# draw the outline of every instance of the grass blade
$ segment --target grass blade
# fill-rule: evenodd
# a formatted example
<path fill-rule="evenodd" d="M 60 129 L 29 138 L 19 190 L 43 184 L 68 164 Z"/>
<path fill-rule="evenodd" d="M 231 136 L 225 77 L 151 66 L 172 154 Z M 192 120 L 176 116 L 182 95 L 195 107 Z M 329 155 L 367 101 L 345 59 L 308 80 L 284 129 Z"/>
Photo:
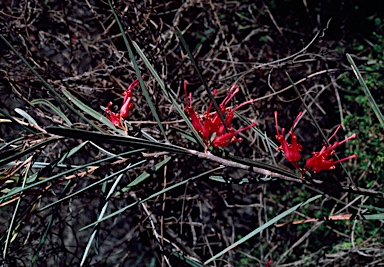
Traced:
<path fill-rule="evenodd" d="M 203 264 L 207 264 L 218 258 L 234 248 L 239 245 L 245 242 L 260 232 L 264 230 L 274 224 L 281 219 L 287 216 L 301 207 L 306 205 L 322 197 L 322 195 L 318 195 L 311 198 L 304 202 L 302 202 L 280 214 L 261 226 L 257 228 L 236 242 L 229 246 L 225 249 L 212 257 L 205 262 Z"/>
<path fill-rule="evenodd" d="M 8 230 L 7 236 L 4 245 L 3 254 L 3 258 L 4 262 L 6 260 L 7 252 L 9 244 L 11 241 L 11 235 L 13 231 L 13 227 L 18 211 L 22 197 L 22 194 L 20 194 L 20 196 L 18 200 L 17 201 L 14 212 L 13 213 L 9 227 L 7 228 Z M 28 171 L 31 165 L 30 163 L 27 167 L 27 169 L 23 178 L 22 188 L 24 188 L 26 183 Z M 32 159 L 32 156 L 29 158 Z"/>
<path fill-rule="evenodd" d="M 74 107 L 66 102 L 47 81 L 39 75 L 36 71 L 22 55 L 18 53 L 18 52 L 6 39 L 2 34 L 0 34 L 0 38 L 20 59 L 29 69 L 41 82 L 45 88 L 46 88 L 55 96 L 57 100 L 69 109 L 75 114 L 76 114 L 86 122 L 90 124 L 92 126 L 97 129 L 100 129 L 84 116 L 76 110 L 75 111 Z"/>
<path fill-rule="evenodd" d="M 63 87 L 62 91 L 65 96 L 74 104 L 80 109 L 84 112 L 100 122 L 113 130 L 118 132 L 123 135 L 125 131 L 119 130 L 112 124 L 110 120 L 109 120 L 98 112 L 88 106 L 74 96 L 65 89 Z M 103 131 L 98 127 L 97 127 L 98 131 Z"/>
<path fill-rule="evenodd" d="M 127 136 L 117 136 L 106 134 L 94 132 L 87 131 L 78 129 L 74 129 L 55 127 L 47 127 L 47 131 L 54 134 L 71 138 L 77 138 L 85 140 L 89 140 L 101 144 L 105 143 L 114 144 L 122 146 L 127 146 L 127 145 L 140 148 L 154 149 L 158 149 L 178 153 L 188 153 L 184 148 L 173 145 L 154 142 L 138 138 Z"/>
<path fill-rule="evenodd" d="M 146 100 L 149 106 L 154 117 L 158 124 L 159 128 L 163 135 L 165 140 L 167 140 L 167 136 L 165 132 L 164 128 L 161 123 L 160 119 L 152 101 L 146 88 L 140 71 L 131 48 L 132 46 L 132 42 L 127 36 L 116 13 L 110 0 L 108 0 L 108 2 L 110 6 L 121 33 L 128 52 L 133 65 L 140 84 L 140 86 L 142 90 Z"/>
<path fill-rule="evenodd" d="M 188 126 L 203 149 L 205 148 L 205 145 L 203 141 L 198 133 L 194 128 L 192 124 L 184 112 L 180 107 L 176 101 L 167 89 L 166 86 L 156 71 L 151 64 L 148 59 L 137 44 L 133 41 L 133 45 L 139 55 L 157 82 L 164 93 L 169 99 L 171 102 L 173 106 L 179 113 Z"/>
<path fill-rule="evenodd" d="M 113 184 L 106 198 L 106 202 L 103 207 L 98 217 L 98 220 L 102 219 L 105 213 L 109 203 L 109 201 L 108 201 L 110 197 L 115 190 L 118 184 L 123 176 L 123 174 L 120 174 Z M 87 244 L 81 261 L 80 266 L 83 266 L 87 257 L 89 253 L 90 248 L 96 235 L 98 231 L 98 229 L 96 228 L 89 239 Z"/>
<path fill-rule="evenodd" d="M 143 160 L 136 163 L 129 165 L 126 167 L 104 178 L 85 187 L 63 198 L 45 206 L 38 211 L 42 211 L 49 208 L 50 207 L 58 204 L 77 195 L 90 189 L 97 185 L 102 183 L 111 179 L 117 175 L 124 173 L 128 170 L 133 168 L 144 163 L 147 160 Z"/>
<path fill-rule="evenodd" d="M 377 117 L 382 127 L 384 128 L 384 117 L 374 99 L 371 94 L 369 89 L 366 84 L 365 81 L 357 67 L 350 54 L 347 53 L 346 56 L 348 61 L 351 65 L 352 69 L 358 80 L 363 88 L 363 90 L 369 101 L 371 106 Z"/>
<path fill-rule="evenodd" d="M 175 31 L 183 47 L 187 53 L 198 74 L 199 77 L 202 82 L 205 89 L 209 97 L 212 102 L 214 107 L 218 114 L 220 119 L 224 126 L 227 132 L 228 132 L 228 128 L 223 115 L 219 107 L 219 106 L 215 100 L 210 89 L 209 89 L 208 85 L 205 80 L 201 73 L 201 72 L 186 42 L 182 35 L 181 31 L 176 27 Z"/>
<path fill-rule="evenodd" d="M 31 104 L 34 105 L 40 104 L 48 106 L 51 109 L 58 115 L 66 122 L 68 126 L 72 126 L 72 124 L 70 120 L 68 118 L 59 108 L 54 105 L 49 101 L 45 99 L 36 99 L 31 101 Z"/>
<path fill-rule="evenodd" d="M 1 160 L 0 161 L 0 167 L 4 165 L 22 157 L 23 156 L 34 152 L 38 149 L 50 143 L 58 140 L 62 138 L 51 138 L 41 141 L 41 142 L 26 149 L 22 151 L 17 151 L 16 153 Z"/>
<path fill-rule="evenodd" d="M 135 180 L 130 183 L 125 187 L 120 190 L 121 192 L 125 192 L 129 191 L 132 187 L 137 185 L 142 182 L 149 177 L 150 177 L 150 174 L 148 172 L 144 171 L 141 175 L 138 176 Z M 158 171 L 162 166 L 167 164 L 172 158 L 173 157 L 168 157 L 162 161 L 154 166 L 149 169 L 151 169 L 151 173 Z M 118 192 L 117 191 L 116 196 L 120 195 L 120 192 Z"/>
<path fill-rule="evenodd" d="M 80 231 L 84 230 L 97 224 L 103 221 L 111 218 L 114 217 L 128 209 L 134 206 L 145 202 L 162 194 L 173 189 L 185 184 L 193 180 L 211 173 L 224 168 L 225 167 L 217 167 L 217 168 L 210 170 L 189 178 L 159 191 L 144 199 L 133 203 L 110 214 L 106 216 L 101 220 L 99 220 L 84 227 L 80 229 Z"/>

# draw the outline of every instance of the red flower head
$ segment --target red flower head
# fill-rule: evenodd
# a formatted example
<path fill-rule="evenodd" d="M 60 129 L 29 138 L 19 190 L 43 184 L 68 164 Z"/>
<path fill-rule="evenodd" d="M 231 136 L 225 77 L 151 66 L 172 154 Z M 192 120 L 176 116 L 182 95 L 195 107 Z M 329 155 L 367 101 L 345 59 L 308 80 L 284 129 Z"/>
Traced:
<path fill-rule="evenodd" d="M 121 120 L 127 118 L 129 115 L 129 111 L 133 109 L 133 104 L 131 103 L 132 99 L 132 94 L 133 96 L 132 90 L 139 85 L 139 83 L 138 79 L 137 79 L 133 81 L 122 95 L 124 96 L 123 104 L 122 105 L 119 113 L 116 113 L 112 112 L 110 108 L 113 102 L 109 102 L 109 103 L 105 109 L 105 116 L 117 127 L 121 127 Z"/>
<path fill-rule="evenodd" d="M 105 109 L 105 116 L 115 125 L 113 126 L 120 127 L 121 125 L 121 123 L 119 114 L 112 112 L 110 108 L 112 104 L 110 101 Z"/>
<path fill-rule="evenodd" d="M 132 82 L 123 94 L 124 98 L 123 103 L 120 110 L 120 117 L 123 118 L 127 118 L 129 115 L 129 111 L 132 110 L 133 106 L 132 102 L 131 104 L 132 98 L 132 94 L 133 96 L 132 90 L 139 85 L 139 80 L 137 79 Z"/>
<path fill-rule="evenodd" d="M 354 134 L 340 142 L 335 142 L 333 145 L 329 145 L 329 147 L 326 143 L 319 152 L 312 152 L 313 156 L 310 158 L 306 160 L 306 168 L 307 170 L 311 170 L 315 172 L 319 172 L 323 170 L 331 170 L 335 168 L 335 164 L 354 158 L 358 157 L 356 156 L 358 155 L 354 154 L 345 158 L 335 161 L 332 158 L 328 159 L 335 153 L 334 149 L 347 141 L 355 138 L 357 134 Z M 340 124 L 332 136 L 328 139 L 328 144 L 330 141 L 336 134 L 341 127 L 341 125 Z"/>
<path fill-rule="evenodd" d="M 286 158 L 295 168 L 300 169 L 298 165 L 298 161 L 300 160 L 301 156 L 300 152 L 302 151 L 302 147 L 297 141 L 297 137 L 294 133 L 293 131 L 296 123 L 301 116 L 303 112 L 300 112 L 294 121 L 292 127 L 290 132 L 289 130 L 289 135 L 291 136 L 291 140 L 292 144 L 288 144 L 287 140 L 285 140 L 284 134 L 286 129 L 282 128 L 281 134 L 279 131 L 278 126 L 278 122 L 277 118 L 278 114 L 276 110 L 274 113 L 275 116 L 276 130 L 277 133 L 276 138 L 280 143 L 282 145 L 276 149 L 279 150 L 283 150 L 284 154 Z"/>
<path fill-rule="evenodd" d="M 212 102 L 210 103 L 206 112 L 204 112 L 204 121 L 195 111 L 192 106 L 192 93 L 188 94 L 186 89 L 187 83 L 184 81 L 185 105 L 185 111 L 189 114 L 194 128 L 202 137 L 207 146 L 212 145 L 216 147 L 222 147 L 234 142 L 240 142 L 242 138 L 236 138 L 235 135 L 256 125 L 255 123 L 236 131 L 232 129 L 231 122 L 234 116 L 234 112 L 245 105 L 253 103 L 253 100 L 246 101 L 233 109 L 226 107 L 230 101 L 239 90 L 239 89 L 235 84 L 231 87 L 227 95 L 219 106 L 220 111 L 224 117 L 225 125 L 221 120 L 217 111 L 211 114 Z M 217 93 L 217 90 L 215 89 L 212 94 L 215 97 Z M 189 98 L 189 104 L 187 103 Z M 228 132 L 225 130 L 228 129 Z"/>
<path fill-rule="evenodd" d="M 212 145 L 216 147 L 222 147 L 227 146 L 231 143 L 236 142 L 240 142 L 243 140 L 240 138 L 236 138 L 235 135 L 239 133 L 255 126 L 256 126 L 256 123 L 251 123 L 251 124 L 236 131 L 233 130 L 230 132 L 214 138 Z"/>

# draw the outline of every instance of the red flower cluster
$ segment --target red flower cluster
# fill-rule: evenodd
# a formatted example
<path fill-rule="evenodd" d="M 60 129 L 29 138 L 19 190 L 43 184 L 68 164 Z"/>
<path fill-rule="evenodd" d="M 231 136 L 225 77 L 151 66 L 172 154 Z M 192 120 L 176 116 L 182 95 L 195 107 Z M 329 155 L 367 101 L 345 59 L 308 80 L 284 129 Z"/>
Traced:
<path fill-rule="evenodd" d="M 239 88 L 234 84 L 230 89 L 227 95 L 221 103 L 220 102 L 219 108 L 225 119 L 226 127 L 221 120 L 217 111 L 211 114 L 212 102 L 210 104 L 206 112 L 203 113 L 204 121 L 192 107 L 192 93 L 189 94 L 189 103 L 188 105 L 187 83 L 184 81 L 185 105 L 185 110 L 189 115 L 192 121 L 192 124 L 194 128 L 201 136 L 208 148 L 211 145 L 215 147 L 222 147 L 227 146 L 231 143 L 236 142 L 241 142 L 242 138 L 237 138 L 235 135 L 239 133 L 255 126 L 254 122 L 247 126 L 236 131 L 232 128 L 231 124 L 235 111 L 244 106 L 245 105 L 253 103 L 253 100 L 246 101 L 235 108 L 234 109 L 226 107 L 230 101 L 239 90 Z M 213 96 L 217 95 L 217 90 L 213 90 Z M 227 126 L 228 132 L 225 130 Z"/>
<path fill-rule="evenodd" d="M 122 119 L 126 119 L 129 115 L 129 111 L 132 110 L 133 106 L 132 101 L 132 94 L 133 96 L 132 90 L 139 85 L 139 83 L 138 79 L 137 79 L 133 81 L 122 95 L 124 96 L 123 104 L 122 105 L 119 113 L 117 113 L 113 112 L 110 108 L 112 104 L 110 101 L 105 109 L 105 115 L 116 127 L 120 127 L 122 123 Z"/>
<path fill-rule="evenodd" d="M 331 157 L 335 153 L 334 149 L 347 141 L 355 138 L 357 134 L 354 134 L 344 140 L 340 142 L 336 142 L 332 145 L 325 144 L 319 152 L 312 152 L 313 156 L 306 160 L 306 164 L 304 169 L 302 169 L 298 166 L 298 162 L 301 157 L 302 146 L 297 142 L 297 137 L 294 133 L 294 127 L 299 118 L 303 115 L 301 111 L 294 121 L 291 130 L 289 134 L 292 140 L 292 144 L 288 144 L 284 136 L 285 129 L 283 128 L 280 134 L 278 129 L 277 112 L 275 111 L 276 132 L 277 132 L 276 138 L 280 142 L 281 146 L 276 149 L 279 150 L 283 150 L 285 156 L 288 161 L 297 169 L 303 174 L 307 171 L 319 172 L 325 170 L 331 170 L 335 168 L 335 164 L 357 157 L 357 155 L 355 154 L 339 160 L 335 161 Z M 336 135 L 338 131 L 341 128 L 341 124 L 336 130 L 332 136 L 328 139 L 328 143 Z"/>
<path fill-rule="evenodd" d="M 280 143 L 282 145 L 276 149 L 279 150 L 283 150 L 286 158 L 295 168 L 300 169 L 298 165 L 298 161 L 300 160 L 301 156 L 300 152 L 302 151 L 302 145 L 300 145 L 297 141 L 297 137 L 294 133 L 294 127 L 296 123 L 301 116 L 303 112 L 300 112 L 294 121 L 291 129 L 289 132 L 290 137 L 291 135 L 292 144 L 288 144 L 288 143 L 285 139 L 284 132 L 285 134 L 285 128 L 282 128 L 281 134 L 279 131 L 278 126 L 278 122 L 277 118 L 278 114 L 276 110 L 274 113 L 275 116 L 276 130 L 277 133 L 276 138 Z"/>
<path fill-rule="evenodd" d="M 336 142 L 332 145 L 330 145 L 324 144 L 320 152 L 312 152 L 313 156 L 310 158 L 306 160 L 306 168 L 307 170 L 311 170 L 315 172 L 319 172 L 323 170 L 331 170 L 335 168 L 335 164 L 354 158 L 358 157 L 356 156 L 358 155 L 354 154 L 345 158 L 335 161 L 331 158 L 328 157 L 332 156 L 335 152 L 334 151 L 335 148 L 349 140 L 356 138 L 356 134 L 352 134 L 351 136 L 340 142 Z M 339 125 L 339 126 L 334 133 L 328 140 L 328 144 L 330 141 L 336 134 L 341 127 L 341 125 Z"/>

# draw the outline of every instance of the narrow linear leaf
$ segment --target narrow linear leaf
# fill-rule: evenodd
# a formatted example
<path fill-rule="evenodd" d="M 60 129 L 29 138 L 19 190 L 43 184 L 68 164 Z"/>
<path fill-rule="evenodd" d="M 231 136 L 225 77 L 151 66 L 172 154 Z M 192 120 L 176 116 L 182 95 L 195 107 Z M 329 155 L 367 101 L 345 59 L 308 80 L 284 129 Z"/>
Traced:
<path fill-rule="evenodd" d="M 67 123 L 68 126 L 72 126 L 72 124 L 70 120 L 68 118 L 58 107 L 54 105 L 49 101 L 45 99 L 36 99 L 31 101 L 31 104 L 34 105 L 40 104 L 48 106 L 51 110 L 52 110 Z"/>
<path fill-rule="evenodd" d="M 236 242 L 229 246 L 225 249 L 212 257 L 205 262 L 203 264 L 207 264 L 220 257 L 237 246 L 245 242 L 260 232 L 264 230 L 274 224 L 281 219 L 287 216 L 301 207 L 306 205 L 322 197 L 322 195 L 318 195 L 311 198 L 304 202 L 302 202 L 280 214 L 261 226 L 257 228 Z"/>
<path fill-rule="evenodd" d="M 203 141 L 198 133 L 194 128 L 192 124 L 184 112 L 180 107 L 177 102 L 167 89 L 166 86 L 156 71 L 150 63 L 148 59 L 137 44 L 133 41 L 133 45 L 135 49 L 155 79 L 166 96 L 168 97 L 172 104 L 175 109 L 176 109 L 183 119 L 185 121 L 195 137 L 195 138 L 199 143 L 204 150 L 205 146 L 205 145 Z"/>
<path fill-rule="evenodd" d="M 121 23 L 119 18 L 116 13 L 110 0 L 108 0 L 108 2 L 110 6 L 121 33 L 128 52 L 133 65 L 140 84 L 140 86 L 143 92 L 145 98 L 156 121 L 157 121 L 159 128 L 163 135 L 165 140 L 167 140 L 167 136 L 163 126 L 162 125 L 159 116 L 149 95 L 148 91 L 145 86 L 143 79 L 132 50 L 131 40 L 128 38 L 126 33 Z"/>
<path fill-rule="evenodd" d="M 369 88 L 368 88 L 366 83 L 350 54 L 347 53 L 346 55 L 347 59 L 351 65 L 353 71 L 362 87 L 363 87 L 363 90 L 369 101 L 371 106 L 377 117 L 382 127 L 384 128 L 384 117 L 370 92 Z"/>
<path fill-rule="evenodd" d="M 89 120 L 75 109 L 72 105 L 68 104 L 68 102 L 63 99 L 49 83 L 37 73 L 37 72 L 29 63 L 6 39 L 2 34 L 0 34 L 0 38 L 20 59 L 29 69 L 41 82 L 45 88 L 46 88 L 55 96 L 58 101 L 69 109 L 75 114 L 91 125 L 93 127 L 98 130 L 100 130 L 93 122 Z"/>
<path fill-rule="evenodd" d="M 9 243 L 11 242 L 11 235 L 17 233 L 13 233 L 13 226 L 15 222 L 17 214 L 19 209 L 20 203 L 22 199 L 21 194 L 19 198 L 17 201 L 14 212 L 13 213 L 10 224 L 8 228 L 8 231 L 4 245 L 3 254 L 3 258 L 4 262 L 6 260 Z M 24 188 L 26 183 L 27 177 L 26 177 L 29 171 L 30 165 L 31 164 L 29 164 L 26 169 L 24 177 L 23 176 L 22 188 Z M 29 158 L 32 159 L 32 156 Z M 32 162 L 31 159 L 30 162 Z"/>
<path fill-rule="evenodd" d="M 125 192 L 129 191 L 132 187 L 137 185 L 142 182 L 149 177 L 150 177 L 150 174 L 148 172 L 144 171 L 143 173 L 138 176 L 135 180 L 130 183 L 125 187 L 120 190 L 121 192 Z M 162 161 L 151 168 L 151 172 L 155 172 L 159 170 L 162 166 L 167 164 L 172 158 L 173 157 L 168 157 Z M 118 192 L 117 191 L 116 196 L 120 195 L 120 192 Z"/>
<path fill-rule="evenodd" d="M 110 214 L 106 216 L 101 220 L 99 220 L 84 227 L 80 229 L 80 231 L 84 230 L 97 224 L 103 221 L 111 218 L 114 217 L 128 209 L 136 205 L 143 203 L 160 195 L 166 192 L 185 184 L 193 180 L 211 173 L 224 168 L 225 167 L 219 167 L 214 169 L 213 169 L 182 181 L 157 192 L 148 197 L 144 199 L 133 203 Z"/>
<path fill-rule="evenodd" d="M 37 144 L 30 147 L 22 151 L 17 151 L 17 153 L 13 155 L 6 157 L 8 158 L 2 159 L 0 161 L 0 167 L 4 165 L 17 159 L 20 159 L 21 157 L 34 152 L 40 148 L 50 143 L 58 140 L 62 138 L 51 138 L 42 141 Z"/>
<path fill-rule="evenodd" d="M 29 132 L 31 134 L 36 134 L 36 131 L 35 131 L 29 127 L 27 127 L 19 122 L 19 121 L 16 120 L 11 116 L 4 110 L 0 108 L 0 114 L 1 114 L 7 119 L 13 123 L 17 124 L 19 126 L 27 132 Z"/>
<path fill-rule="evenodd" d="M 63 136 L 70 138 L 75 138 L 84 140 L 88 140 L 101 144 L 107 143 L 112 144 L 123 146 L 130 146 L 143 148 L 154 149 L 159 149 L 171 152 L 180 153 L 188 153 L 186 149 L 173 145 L 154 142 L 147 140 L 142 139 L 128 136 L 118 136 L 100 133 L 96 132 L 92 132 L 78 129 L 63 128 L 57 127 L 46 127 L 48 132 L 56 135 Z"/>
<path fill-rule="evenodd" d="M 23 188 L 14 188 L 7 193 L 6 195 L 0 196 L 0 201 L 7 199 L 12 196 L 19 193 L 24 191 L 41 185 L 49 182 L 58 178 L 77 171 L 92 166 L 98 166 L 98 164 L 105 162 L 107 162 L 116 158 L 123 157 L 132 153 L 132 151 L 122 153 L 95 161 L 91 162 L 87 164 L 64 171 L 50 177 L 41 181 L 39 181 L 30 185 L 28 185 Z"/>
<path fill-rule="evenodd" d="M 84 112 L 108 127 L 122 135 L 124 135 L 124 131 L 118 129 L 113 125 L 111 121 L 101 114 L 82 102 L 65 89 L 63 87 L 62 91 L 65 96 L 74 104 L 80 109 Z"/>
<path fill-rule="evenodd" d="M 98 217 L 98 220 L 100 220 L 104 215 L 108 206 L 109 202 L 108 200 L 109 198 L 115 190 L 118 184 L 123 176 L 123 174 L 120 174 L 113 184 L 106 198 L 107 200 L 102 209 Z M 97 233 L 98 229 L 96 227 L 93 232 L 90 238 L 89 239 L 87 244 L 81 261 L 80 266 L 83 266 L 86 260 L 89 253 L 90 248 Z"/>
<path fill-rule="evenodd" d="M 41 208 L 39 211 L 42 211 L 60 203 L 77 195 L 81 194 L 81 193 L 86 191 L 97 185 L 105 182 L 112 179 L 114 177 L 121 174 L 126 172 L 126 171 L 144 163 L 147 160 L 143 160 L 136 163 L 128 165 L 128 166 L 110 175 L 79 190 L 71 194 L 66 196 L 61 199 L 56 201 Z"/>
<path fill-rule="evenodd" d="M 189 57 L 189 58 L 194 66 L 197 73 L 199 77 L 202 82 L 205 89 L 209 97 L 212 102 L 214 107 L 218 114 L 220 119 L 224 126 L 227 132 L 228 132 L 228 127 L 226 123 L 223 115 L 218 105 L 213 96 L 211 91 L 208 86 L 194 58 L 194 57 L 189 49 L 188 45 L 187 45 L 185 40 L 182 35 L 181 31 L 176 27 L 175 31 L 183 47 L 187 53 Z"/>
<path fill-rule="evenodd" d="M 30 124 L 34 125 L 39 126 L 35 120 L 26 112 L 23 110 L 19 108 L 15 108 L 14 111 L 26 119 L 27 119 Z"/>
<path fill-rule="evenodd" d="M 367 220 L 384 220 L 384 213 L 379 213 L 381 214 L 372 214 L 364 215 L 363 218 Z"/>

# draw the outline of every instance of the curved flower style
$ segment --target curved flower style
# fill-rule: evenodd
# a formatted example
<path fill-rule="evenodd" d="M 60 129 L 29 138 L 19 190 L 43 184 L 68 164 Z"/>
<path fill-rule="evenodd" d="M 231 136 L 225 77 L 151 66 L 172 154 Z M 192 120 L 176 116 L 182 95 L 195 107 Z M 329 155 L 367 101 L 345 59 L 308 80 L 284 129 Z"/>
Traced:
<path fill-rule="evenodd" d="M 139 83 L 138 79 L 135 79 L 129 86 L 123 94 L 124 98 L 123 103 L 120 109 L 120 112 L 118 113 L 113 112 L 110 108 L 112 106 L 112 102 L 109 102 L 106 108 L 105 109 L 105 116 L 117 127 L 121 127 L 122 124 L 121 121 L 129 116 L 129 111 L 132 110 L 133 106 L 132 101 L 132 97 L 133 95 L 132 90 L 139 85 Z"/>
<path fill-rule="evenodd" d="M 278 118 L 277 120 L 278 113 L 276 110 L 274 113 L 275 117 L 276 129 L 276 138 L 279 142 L 282 145 L 276 149 L 279 150 L 283 150 L 284 154 L 286 158 L 295 168 L 300 170 L 300 167 L 298 165 L 298 161 L 300 160 L 301 156 L 300 152 L 302 151 L 302 145 L 298 144 L 297 137 L 294 133 L 294 129 L 295 125 L 298 120 L 302 115 L 302 112 L 300 112 L 294 121 L 291 129 L 289 132 L 290 137 L 291 135 L 291 140 L 292 144 L 288 144 L 288 143 L 284 136 L 285 130 L 285 128 L 282 128 L 281 133 L 279 132 L 278 125 Z"/>
<path fill-rule="evenodd" d="M 241 138 L 236 138 L 235 135 L 257 125 L 253 123 L 236 131 L 232 128 L 231 124 L 235 111 L 244 106 L 245 105 L 253 103 L 253 99 L 247 101 L 239 105 L 234 109 L 226 107 L 232 98 L 238 93 L 239 89 L 235 84 L 231 87 L 223 101 L 219 104 L 219 108 L 224 117 L 225 125 L 221 120 L 217 111 L 211 114 L 212 102 L 210 103 L 206 112 L 204 112 L 204 121 L 192 107 L 192 93 L 188 94 L 186 88 L 188 83 L 184 81 L 185 105 L 185 112 L 187 112 L 192 122 L 194 128 L 201 136 L 208 148 L 211 145 L 215 147 L 222 147 L 227 146 L 231 143 L 243 141 Z M 212 94 L 215 97 L 217 93 L 217 90 L 215 89 Z"/>
<path fill-rule="evenodd" d="M 335 169 L 335 164 L 357 157 L 357 155 L 355 154 L 339 160 L 334 161 L 332 158 L 328 159 L 335 153 L 334 149 L 349 140 L 356 138 L 356 134 L 352 134 L 351 136 L 347 138 L 340 142 L 336 141 L 333 145 L 329 145 L 325 144 L 319 152 L 312 152 L 313 156 L 306 160 L 306 170 L 311 170 L 316 173 L 325 170 L 330 170 Z M 340 124 L 333 135 L 328 139 L 328 144 L 342 126 Z"/>

